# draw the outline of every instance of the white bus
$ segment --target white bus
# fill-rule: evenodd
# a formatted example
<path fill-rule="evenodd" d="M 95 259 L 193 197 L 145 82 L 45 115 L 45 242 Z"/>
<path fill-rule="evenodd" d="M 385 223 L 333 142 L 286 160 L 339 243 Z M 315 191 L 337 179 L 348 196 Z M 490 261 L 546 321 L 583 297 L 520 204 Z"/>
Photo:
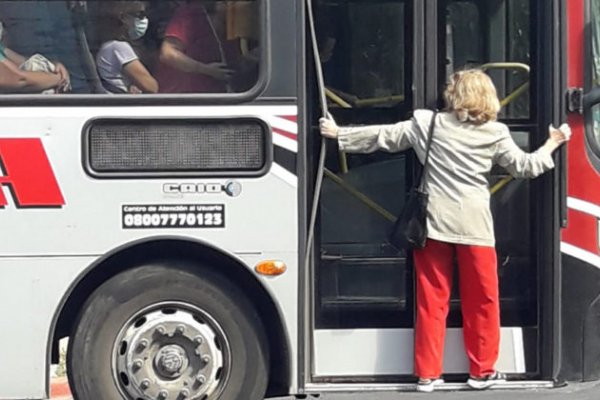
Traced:
<path fill-rule="evenodd" d="M 600 255 L 598 244 L 600 209 L 600 136 L 598 132 L 600 12 L 599 0 L 311 0 L 325 86 L 318 85 L 305 0 L 158 1 L 126 2 L 42 0 L 34 1 L 0 1 L 1 40 L 0 59 L 0 399 L 48 399 L 50 366 L 58 362 L 60 340 L 68 337 L 67 370 L 72 394 L 76 400 L 233 399 L 258 400 L 268 397 L 341 391 L 414 390 L 413 363 L 414 299 L 412 258 L 388 245 L 387 234 L 419 167 L 412 153 L 356 155 L 341 154 L 333 142 L 326 143 L 324 168 L 320 170 L 321 139 L 316 128 L 323 90 L 330 110 L 340 124 L 389 123 L 409 117 L 413 109 L 440 107 L 440 91 L 452 70 L 477 65 L 489 71 L 503 100 L 502 121 L 508 124 L 517 143 L 527 151 L 543 141 L 549 124 L 569 121 L 575 134 L 567 149 L 556 155 L 556 170 L 534 181 L 511 181 L 504 170 L 493 170 L 490 179 L 498 242 L 502 330 L 499 369 L 510 374 L 509 388 L 550 387 L 563 382 L 600 379 Z M 442 389 L 463 389 L 468 367 L 462 343 L 458 296 L 452 295 Z"/>

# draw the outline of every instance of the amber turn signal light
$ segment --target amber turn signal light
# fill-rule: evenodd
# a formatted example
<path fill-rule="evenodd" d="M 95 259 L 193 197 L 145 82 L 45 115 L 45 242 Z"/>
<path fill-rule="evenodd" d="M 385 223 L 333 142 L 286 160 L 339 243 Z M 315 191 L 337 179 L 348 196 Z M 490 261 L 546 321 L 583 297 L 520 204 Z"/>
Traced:
<path fill-rule="evenodd" d="M 286 264 L 284 262 L 276 260 L 266 260 L 257 264 L 255 268 L 256 272 L 262 275 L 269 276 L 278 276 L 286 272 L 287 268 Z"/>

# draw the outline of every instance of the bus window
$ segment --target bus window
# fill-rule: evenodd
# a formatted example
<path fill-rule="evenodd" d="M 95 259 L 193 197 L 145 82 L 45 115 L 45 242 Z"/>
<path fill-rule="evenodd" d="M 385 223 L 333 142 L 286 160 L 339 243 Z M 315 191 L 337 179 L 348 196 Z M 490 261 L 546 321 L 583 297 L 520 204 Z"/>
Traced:
<path fill-rule="evenodd" d="M 201 1 L 78 1 L 37 1 L 35 8 L 23 1 L 0 1 L 0 18 L 3 34 L 0 40 L 0 92 L 7 93 L 86 94 L 90 93 L 113 94 L 175 93 L 199 94 L 244 93 L 257 85 L 262 50 L 259 8 L 261 0 Z"/>
<path fill-rule="evenodd" d="M 467 67 L 482 66 L 487 69 L 494 80 L 500 99 L 511 99 L 503 109 L 501 117 L 509 119 L 528 119 L 530 115 L 529 73 L 527 68 L 531 63 L 530 14 L 530 0 L 493 0 L 484 2 L 472 0 L 455 0 L 448 2 L 445 10 L 446 22 L 446 76 L 459 69 Z M 516 67 L 511 68 L 493 69 L 493 64 L 510 63 Z"/>
<path fill-rule="evenodd" d="M 592 84 L 594 88 L 600 86 L 600 0 L 591 0 L 590 7 L 591 42 L 592 44 L 592 61 L 588 68 L 591 70 Z M 596 146 L 592 146 L 592 149 L 600 149 L 600 104 L 595 104 L 591 109 L 591 114 L 593 123 L 592 126 L 593 131 L 589 136 L 594 138 Z"/>

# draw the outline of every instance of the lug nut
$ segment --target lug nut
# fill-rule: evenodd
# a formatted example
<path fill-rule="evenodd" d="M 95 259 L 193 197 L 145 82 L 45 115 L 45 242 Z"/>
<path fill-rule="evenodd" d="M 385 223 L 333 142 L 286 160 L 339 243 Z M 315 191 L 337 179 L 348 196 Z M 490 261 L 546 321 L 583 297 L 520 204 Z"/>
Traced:
<path fill-rule="evenodd" d="M 204 384 L 206 380 L 205 376 L 201 374 L 199 375 L 197 375 L 196 380 L 200 385 Z"/>
<path fill-rule="evenodd" d="M 160 326 L 156 327 L 156 330 L 155 331 L 160 334 L 163 335 L 165 335 L 166 331 L 165 327 L 161 325 L 159 325 Z"/>
<path fill-rule="evenodd" d="M 208 355 L 206 355 L 202 357 L 202 361 L 207 364 L 211 362 L 211 357 Z"/>
<path fill-rule="evenodd" d="M 200 345 L 203 343 L 203 339 L 202 336 L 197 336 L 195 337 L 194 338 L 194 343 L 198 344 L 196 345 Z"/>
<path fill-rule="evenodd" d="M 184 398 L 188 398 L 190 395 L 190 393 L 188 389 L 184 388 L 180 393 L 180 397 L 186 399 Z"/>
<path fill-rule="evenodd" d="M 135 360 L 133 364 L 133 369 L 136 371 L 142 368 L 143 366 L 143 361 L 138 359 L 139 360 Z"/>
<path fill-rule="evenodd" d="M 148 388 L 150 385 L 150 381 L 148 379 L 144 379 L 140 384 L 141 389 L 144 390 L 148 389 Z"/>
<path fill-rule="evenodd" d="M 164 400 L 167 399 L 168 395 L 168 392 L 165 390 L 161 390 L 158 395 L 158 399 L 160 400 Z"/>
<path fill-rule="evenodd" d="M 138 351 L 140 352 L 146 349 L 149 345 L 149 341 L 145 339 L 142 339 L 138 344 Z"/>
<path fill-rule="evenodd" d="M 176 328 L 176 333 L 180 334 L 181 336 L 185 331 L 185 326 L 183 325 L 178 325 Z"/>

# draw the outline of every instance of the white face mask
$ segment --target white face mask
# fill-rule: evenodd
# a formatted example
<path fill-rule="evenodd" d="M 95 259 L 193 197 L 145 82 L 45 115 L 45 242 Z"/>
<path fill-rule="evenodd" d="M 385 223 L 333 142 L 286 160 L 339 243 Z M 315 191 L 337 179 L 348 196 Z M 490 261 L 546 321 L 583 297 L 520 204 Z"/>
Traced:
<path fill-rule="evenodd" d="M 149 22 L 148 18 L 135 18 L 133 26 L 129 30 L 129 36 L 131 40 L 137 40 L 144 36 L 148 28 Z"/>

